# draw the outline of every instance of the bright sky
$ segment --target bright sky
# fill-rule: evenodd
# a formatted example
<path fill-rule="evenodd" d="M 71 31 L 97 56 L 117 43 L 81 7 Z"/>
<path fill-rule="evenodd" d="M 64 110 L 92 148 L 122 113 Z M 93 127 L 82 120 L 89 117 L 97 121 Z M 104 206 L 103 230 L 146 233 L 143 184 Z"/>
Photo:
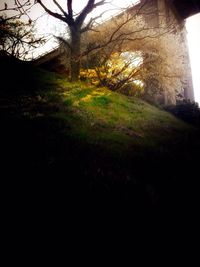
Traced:
<path fill-rule="evenodd" d="M 95 17 L 104 12 L 103 19 L 109 18 L 112 14 L 117 14 L 115 13 L 121 12 L 121 9 L 134 4 L 135 3 L 140 1 L 138 0 L 107 0 L 113 3 L 111 3 L 105 4 L 96 8 L 92 13 L 87 16 L 86 20 L 88 20 L 92 17 Z M 48 31 L 52 33 L 53 30 L 54 34 L 58 29 L 56 29 L 56 25 L 59 20 L 56 19 L 51 16 L 47 15 L 46 16 L 40 19 L 38 26 L 39 31 L 43 32 L 43 31 L 47 32 Z M 74 0 L 73 3 L 73 8 L 74 12 L 78 13 L 84 8 L 88 1 L 89 0 Z M 31 15 L 31 17 L 36 18 L 44 12 L 40 5 L 37 4 L 32 10 Z M 60 12 L 53 2 L 52 0 L 43 0 L 43 2 L 49 9 L 53 11 L 57 10 L 60 14 Z M 66 9 L 66 0 L 60 0 L 58 1 L 61 6 L 62 6 L 65 11 Z"/>
<path fill-rule="evenodd" d="M 95 17 L 100 15 L 98 14 L 104 13 L 102 18 L 100 18 L 104 20 L 108 18 L 112 15 L 121 12 L 121 9 L 134 4 L 135 3 L 139 2 L 139 0 L 109 0 L 106 2 L 113 2 L 111 3 L 105 4 L 95 9 L 94 10 L 91 14 L 90 13 L 86 19 L 88 21 L 91 17 Z M 65 32 L 66 26 L 66 24 L 56 19 L 49 15 L 45 15 L 38 20 L 37 24 L 38 34 L 44 35 L 44 33 L 47 34 L 51 34 L 59 36 L 61 32 Z M 84 8 L 88 1 L 89 0 L 74 0 L 73 3 L 73 8 L 74 12 L 78 13 Z M 31 14 L 31 19 L 35 19 L 39 16 L 41 16 L 44 12 L 43 8 L 38 4 L 32 9 Z M 44 0 L 42 1 L 50 10 L 54 11 L 57 9 L 58 13 L 60 13 L 58 9 L 55 5 L 52 0 Z M 57 44 L 56 41 L 49 41 L 41 50 L 41 51 L 50 50 L 54 48 Z M 66 0 L 59 0 L 58 3 L 62 6 L 65 11 L 66 9 Z M 38 49 L 36 53 L 41 53 L 39 49 Z"/>
<path fill-rule="evenodd" d="M 192 69 L 193 82 L 195 97 L 195 101 L 199 103 L 200 106 L 200 13 L 198 14 L 193 16 L 187 19 L 186 26 L 188 33 L 187 35 L 188 39 L 189 48 L 191 65 Z"/>

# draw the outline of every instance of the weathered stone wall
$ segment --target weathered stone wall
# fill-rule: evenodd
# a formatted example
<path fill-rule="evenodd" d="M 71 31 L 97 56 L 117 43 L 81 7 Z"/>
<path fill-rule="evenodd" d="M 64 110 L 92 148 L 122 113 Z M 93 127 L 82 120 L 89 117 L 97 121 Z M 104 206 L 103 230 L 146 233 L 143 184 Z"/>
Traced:
<path fill-rule="evenodd" d="M 174 47 L 172 48 L 176 51 L 181 55 L 175 63 L 173 57 L 174 52 L 172 50 L 170 55 L 170 43 L 166 44 L 166 50 L 168 54 L 168 57 L 171 57 L 171 63 L 166 57 L 165 62 L 161 63 L 160 68 L 164 68 L 164 64 L 168 65 L 165 69 L 169 68 L 170 64 L 170 76 L 169 71 L 165 78 L 162 78 L 162 82 L 164 102 L 166 104 L 176 103 L 177 95 L 182 95 L 183 97 L 192 101 L 194 100 L 194 94 L 193 92 L 192 77 L 189 56 L 185 25 L 185 21 L 180 17 L 175 7 L 171 1 L 165 0 L 152 0 L 148 1 L 142 0 L 140 5 L 144 5 L 144 10 L 150 13 L 146 16 L 144 11 L 144 19 L 146 23 L 150 26 L 156 27 L 158 25 L 161 30 L 165 28 L 166 30 L 169 29 L 169 32 L 166 32 L 165 39 L 170 39 L 173 33 L 175 39 L 179 40 L 179 42 L 173 42 Z M 159 48 L 163 46 L 163 38 L 161 35 L 160 40 L 160 45 L 158 44 Z M 177 68 L 182 69 L 177 76 Z M 164 53 L 161 49 L 160 52 Z"/>
<path fill-rule="evenodd" d="M 180 77 L 180 82 L 181 88 L 175 88 L 181 93 L 182 93 L 184 98 L 189 100 L 194 101 L 194 95 L 192 79 L 191 64 L 190 66 L 189 52 L 187 38 L 186 34 L 185 22 L 181 17 L 177 10 L 173 4 L 172 1 L 166 0 L 157 0 L 158 4 L 158 8 L 159 12 L 158 15 L 160 19 L 160 26 L 165 25 L 173 24 L 173 26 L 175 30 L 174 34 L 178 34 L 181 38 L 181 43 L 179 47 L 175 47 L 174 49 L 182 49 L 183 59 L 183 63 L 184 69 L 182 77 Z M 168 102 L 167 99 L 166 102 Z M 173 69 L 173 64 L 172 67 Z"/>
<path fill-rule="evenodd" d="M 167 57 L 171 57 L 171 68 L 170 72 L 175 74 L 168 78 L 168 80 L 163 78 L 162 82 L 164 102 L 166 104 L 175 104 L 177 99 L 177 95 L 181 95 L 185 98 L 194 101 L 194 96 L 190 63 L 188 46 L 186 34 L 185 22 L 180 16 L 172 2 L 167 0 L 142 0 L 140 4 L 142 8 L 141 7 L 140 13 L 143 17 L 145 22 L 151 27 L 155 27 L 155 32 L 157 27 L 159 27 L 161 31 L 165 28 L 167 31 L 168 27 L 170 31 L 165 33 L 166 38 L 171 35 L 174 34 L 174 38 L 179 39 L 179 43 L 174 41 L 174 51 L 178 52 L 183 55 L 175 63 L 173 60 L 173 53 Z M 161 43 L 159 47 L 163 47 L 163 39 L 161 35 L 160 40 Z M 177 75 L 177 68 L 182 69 L 181 74 Z M 163 62 L 159 69 L 164 68 L 165 62 Z M 134 8 L 130 11 L 134 12 Z M 168 48 L 168 53 L 170 51 Z M 170 46 L 170 44 L 165 44 L 168 45 Z"/>
<path fill-rule="evenodd" d="M 151 0 L 149 1 L 145 0 L 141 0 L 139 4 L 137 6 L 133 6 L 133 8 L 130 8 L 128 12 L 134 14 L 135 11 L 137 13 L 135 14 L 142 15 L 143 17 L 145 22 L 148 23 L 149 27 L 158 27 L 159 23 L 159 17 L 155 14 L 158 14 L 158 4 L 157 0 Z"/>

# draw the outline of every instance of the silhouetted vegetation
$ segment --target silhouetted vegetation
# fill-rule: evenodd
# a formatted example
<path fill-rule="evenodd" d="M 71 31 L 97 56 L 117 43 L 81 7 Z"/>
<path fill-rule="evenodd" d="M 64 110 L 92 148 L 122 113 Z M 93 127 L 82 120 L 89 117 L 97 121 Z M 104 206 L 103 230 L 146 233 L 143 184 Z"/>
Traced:
<path fill-rule="evenodd" d="M 23 60 L 30 59 L 31 53 L 38 47 L 45 43 L 45 38 L 41 37 L 36 37 L 35 30 L 35 21 L 30 18 L 29 13 L 31 6 L 30 1 L 25 1 L 21 4 L 19 1 L 7 2 L 9 3 L 4 3 L 4 7 L 0 6 L 0 51 L 3 51 L 10 55 Z M 20 19 L 23 15 L 23 20 Z M 27 20 L 25 22 L 25 16 Z"/>
<path fill-rule="evenodd" d="M 0 81 L 1 85 L 0 90 L 0 95 L 9 95 L 25 93 L 26 94 L 35 94 L 42 82 L 43 86 L 43 89 L 48 87 L 48 84 L 51 84 L 50 87 L 52 86 L 55 75 L 59 76 L 59 75 L 52 73 L 52 75 L 48 75 L 46 71 L 39 70 L 33 66 L 30 62 L 22 61 L 8 54 L 4 51 L 0 51 L 0 70 L 1 76 Z M 44 81 L 45 80 L 46 84 L 44 87 Z"/>
<path fill-rule="evenodd" d="M 198 127 L 200 127 L 200 109 L 198 103 L 189 101 L 190 100 L 181 100 L 183 101 L 178 100 L 176 105 L 167 106 L 166 109 L 168 111 L 175 115 L 177 117 L 185 121 L 186 122 Z"/>

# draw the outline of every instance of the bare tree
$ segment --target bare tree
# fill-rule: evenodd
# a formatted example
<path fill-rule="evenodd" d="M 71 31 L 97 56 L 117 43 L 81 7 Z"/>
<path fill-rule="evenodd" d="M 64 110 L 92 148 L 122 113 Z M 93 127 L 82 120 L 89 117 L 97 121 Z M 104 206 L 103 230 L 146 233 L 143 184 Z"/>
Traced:
<path fill-rule="evenodd" d="M 48 14 L 54 17 L 67 24 L 67 25 L 69 29 L 70 39 L 70 43 L 67 43 L 71 53 L 71 80 L 76 82 L 79 78 L 80 68 L 81 42 L 81 38 L 82 34 L 91 29 L 96 18 L 91 19 L 86 25 L 84 23 L 87 16 L 96 8 L 106 3 L 106 0 L 94 1 L 96 0 L 88 0 L 87 4 L 86 5 L 81 11 L 78 15 L 75 13 L 72 6 L 73 0 L 67 0 L 66 10 L 64 10 L 60 4 L 55 0 L 53 0 L 54 4 L 56 5 L 60 12 L 61 13 L 54 12 L 48 8 L 48 5 L 43 3 L 41 0 L 36 0 L 36 2 L 40 4 Z"/>
<path fill-rule="evenodd" d="M 85 56 L 95 51 L 97 52 L 106 47 L 114 44 L 119 43 L 125 47 L 127 47 L 127 43 L 135 43 L 144 39 L 158 38 L 160 36 L 171 30 L 172 23 L 168 23 L 167 27 L 159 25 L 152 25 L 152 20 L 154 20 L 156 9 L 149 8 L 149 1 L 143 0 L 135 7 L 127 9 L 129 10 L 122 9 L 120 14 L 115 18 L 111 18 L 111 21 L 100 23 L 99 27 L 95 20 L 103 15 L 101 13 L 96 17 L 92 18 L 86 23 L 86 18 L 94 9 L 107 3 L 106 0 L 88 0 L 86 6 L 81 10 L 79 14 L 76 14 L 73 9 L 73 0 L 67 0 L 65 10 L 56 0 L 52 0 L 57 7 L 59 13 L 53 11 L 48 8 L 48 4 L 44 4 L 42 0 L 36 0 L 44 9 L 48 14 L 65 23 L 69 30 L 69 40 L 66 38 L 59 38 L 63 40 L 67 46 L 70 52 L 71 80 L 74 81 L 78 80 L 80 72 L 80 60 Z M 134 21 L 136 21 L 140 15 L 146 18 L 150 21 L 149 25 L 142 23 L 136 27 Z M 85 43 L 84 39 L 87 39 L 91 41 Z M 135 27 L 131 28 L 131 25 Z M 92 41 L 94 45 L 91 45 Z"/>

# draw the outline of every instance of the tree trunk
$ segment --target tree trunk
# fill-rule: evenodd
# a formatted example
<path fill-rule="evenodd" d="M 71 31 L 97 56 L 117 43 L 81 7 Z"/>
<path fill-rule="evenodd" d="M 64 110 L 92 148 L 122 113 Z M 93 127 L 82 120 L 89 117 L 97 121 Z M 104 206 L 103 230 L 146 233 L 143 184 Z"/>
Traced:
<path fill-rule="evenodd" d="M 71 81 L 74 82 L 79 80 L 80 68 L 80 45 L 81 35 L 80 30 L 75 27 L 71 27 L 70 29 L 71 37 L 71 56 L 70 60 L 71 64 Z"/>

